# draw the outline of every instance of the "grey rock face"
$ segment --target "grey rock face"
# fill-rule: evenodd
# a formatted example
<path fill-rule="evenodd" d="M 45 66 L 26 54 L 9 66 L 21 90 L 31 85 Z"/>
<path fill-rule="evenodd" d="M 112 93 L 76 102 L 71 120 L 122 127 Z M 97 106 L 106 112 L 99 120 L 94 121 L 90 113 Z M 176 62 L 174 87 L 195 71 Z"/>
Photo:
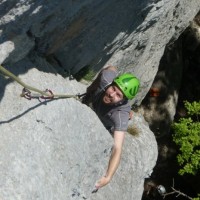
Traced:
<path fill-rule="evenodd" d="M 141 79 L 141 90 L 132 103 L 140 104 L 150 87 L 157 72 L 159 63 L 167 43 L 175 41 L 200 9 L 200 0 L 169 0 L 157 1 L 147 0 L 105 1 L 101 0 L 93 1 L 63 1 L 15 0 L 11 1 L 5 0 L 0 2 L 0 62 L 7 66 L 28 84 L 43 89 L 49 88 L 56 92 L 73 94 L 85 92 L 85 86 L 73 81 L 60 77 L 57 73 L 60 67 L 70 73 L 74 74 L 86 66 L 90 66 L 97 71 L 109 64 L 117 66 L 120 72 L 133 72 Z M 95 182 L 105 171 L 107 165 L 112 144 L 112 139 L 91 109 L 72 99 L 56 100 L 45 103 L 41 103 L 36 100 L 28 101 L 19 97 L 20 86 L 10 80 L 0 77 L 0 104 L 1 108 L 0 117 L 0 170 L 1 174 L 0 183 L 0 198 L 5 199 L 93 199 L 97 200 L 128 199 L 136 200 L 141 199 L 144 178 L 148 176 L 156 162 L 157 154 L 157 146 L 153 135 L 141 116 L 135 116 L 132 122 L 139 131 L 139 135 L 134 137 L 127 134 L 121 165 L 111 183 L 97 193 L 91 194 Z M 50 65 L 47 61 L 54 59 L 54 64 Z"/>
<path fill-rule="evenodd" d="M 0 198 L 6 200 L 24 200 L 28 199 L 33 200 L 37 199 L 42 200 L 57 199 L 61 200 L 86 199 L 104 200 L 125 199 L 140 200 L 142 195 L 144 178 L 149 176 L 156 162 L 157 156 L 157 147 L 154 135 L 149 129 L 140 115 L 135 115 L 129 125 L 137 127 L 137 136 L 126 135 L 126 138 L 121 162 L 117 172 L 109 185 L 103 188 L 96 193 L 92 194 L 95 182 L 105 173 L 110 155 L 113 139 L 103 126 L 93 111 L 88 107 L 73 99 L 67 99 L 53 100 L 46 102 L 39 102 L 37 99 L 27 100 L 19 96 L 22 88 L 19 84 L 10 80 L 0 77 L 1 96 L 0 107 L 1 108 L 0 117 Z M 70 81 L 52 73 L 43 72 L 35 68 L 33 63 L 26 59 L 8 68 L 12 71 L 20 73 L 19 77 L 26 83 L 42 90 L 48 88 L 57 93 L 74 94 L 85 91 L 85 87 L 74 80 Z"/>
<path fill-rule="evenodd" d="M 93 69 L 98 70 L 109 64 L 115 65 L 119 67 L 120 72 L 134 72 L 141 80 L 141 90 L 134 102 L 139 104 L 146 94 L 152 83 L 158 69 L 159 62 L 163 54 L 166 44 L 175 40 L 180 34 L 189 24 L 200 9 L 200 0 L 171 0 L 155 1 L 149 0 L 137 1 L 127 0 L 122 2 L 111 0 L 106 2 L 101 0 L 95 1 L 88 0 L 83 2 L 81 1 L 67 1 L 62 0 L 58 2 L 49 0 L 45 1 L 36 1 L 30 0 L 26 1 L 15 0 L 11 2 L 7 0 L 0 3 L 1 14 L 0 25 L 1 33 L 0 44 L 9 41 L 15 44 L 11 55 L 9 49 L 2 52 L 4 56 L 0 62 L 8 63 L 15 62 L 25 56 L 32 50 L 36 51 L 39 56 L 53 56 L 61 66 L 71 73 L 75 73 L 85 66 L 91 66 Z"/>

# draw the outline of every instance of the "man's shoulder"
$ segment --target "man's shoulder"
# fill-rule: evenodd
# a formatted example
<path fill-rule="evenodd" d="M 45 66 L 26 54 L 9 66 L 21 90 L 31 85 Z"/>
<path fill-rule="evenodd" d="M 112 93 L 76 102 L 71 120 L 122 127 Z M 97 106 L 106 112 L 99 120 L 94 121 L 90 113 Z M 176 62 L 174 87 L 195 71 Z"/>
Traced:
<path fill-rule="evenodd" d="M 111 85 L 114 79 L 117 75 L 117 71 L 108 69 L 105 69 L 101 71 L 100 76 L 99 84 L 96 90 L 95 95 L 95 96 L 100 94 L 101 92 L 105 91 L 106 88 L 110 85 Z"/>
<path fill-rule="evenodd" d="M 112 83 L 114 79 L 117 75 L 117 71 L 113 70 L 106 69 L 102 70 L 101 76 L 101 80 L 100 84 L 104 85 L 102 86 L 107 86 L 107 85 Z"/>

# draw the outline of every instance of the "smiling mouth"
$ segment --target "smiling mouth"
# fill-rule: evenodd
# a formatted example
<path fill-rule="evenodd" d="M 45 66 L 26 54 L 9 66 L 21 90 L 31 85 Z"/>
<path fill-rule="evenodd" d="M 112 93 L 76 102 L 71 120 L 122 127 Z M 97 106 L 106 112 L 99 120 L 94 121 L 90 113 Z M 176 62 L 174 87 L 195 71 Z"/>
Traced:
<path fill-rule="evenodd" d="M 113 103 L 113 98 L 110 97 L 106 95 L 104 95 L 103 97 L 103 101 L 106 105 L 107 104 Z"/>

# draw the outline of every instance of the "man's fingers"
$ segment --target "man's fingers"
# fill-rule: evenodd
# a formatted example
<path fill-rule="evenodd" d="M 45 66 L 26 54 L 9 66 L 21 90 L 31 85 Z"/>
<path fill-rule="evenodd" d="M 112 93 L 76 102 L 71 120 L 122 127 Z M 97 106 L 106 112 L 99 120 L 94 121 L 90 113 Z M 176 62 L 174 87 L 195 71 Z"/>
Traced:
<path fill-rule="evenodd" d="M 92 191 L 92 193 L 96 193 L 98 190 L 99 189 L 95 187 Z"/>

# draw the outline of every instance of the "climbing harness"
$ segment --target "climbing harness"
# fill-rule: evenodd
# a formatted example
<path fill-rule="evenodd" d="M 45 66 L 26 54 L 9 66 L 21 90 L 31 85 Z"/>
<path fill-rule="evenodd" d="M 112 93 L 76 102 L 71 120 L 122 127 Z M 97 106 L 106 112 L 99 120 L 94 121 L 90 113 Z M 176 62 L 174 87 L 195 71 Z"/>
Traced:
<path fill-rule="evenodd" d="M 82 100 L 82 99 L 86 94 L 87 93 L 79 94 L 79 93 L 75 95 L 61 94 L 55 94 L 49 89 L 44 90 L 46 91 L 42 91 L 38 89 L 28 85 L 23 82 L 16 76 L 12 73 L 0 65 L 0 72 L 1 72 L 3 76 L 7 76 L 14 80 L 15 81 L 22 86 L 23 86 L 22 92 L 20 96 L 25 98 L 29 100 L 36 98 L 40 101 L 44 101 L 49 100 L 61 98 L 75 98 L 77 100 Z M 37 92 L 37 94 L 31 94 L 31 91 Z"/>

